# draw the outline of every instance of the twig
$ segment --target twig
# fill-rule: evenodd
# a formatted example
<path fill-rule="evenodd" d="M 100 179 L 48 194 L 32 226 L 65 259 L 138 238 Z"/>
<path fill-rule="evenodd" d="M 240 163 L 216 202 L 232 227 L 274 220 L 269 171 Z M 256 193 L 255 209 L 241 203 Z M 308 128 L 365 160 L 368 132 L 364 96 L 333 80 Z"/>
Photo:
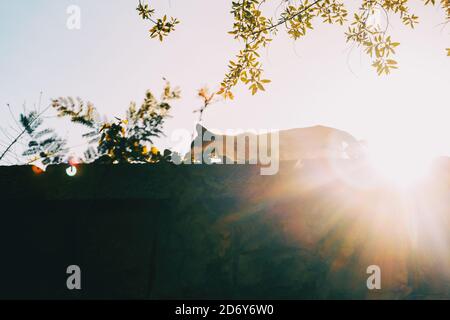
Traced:
<path fill-rule="evenodd" d="M 0 156 L 0 159 L 1 161 L 4 157 L 10 150 L 22 137 L 27 131 L 26 129 L 27 128 L 23 129 L 9 145 Z M 36 120 L 40 118 L 42 114 L 46 112 L 46 111 L 52 106 L 50 105 L 46 108 L 40 113 L 31 121 L 30 121 L 29 125 L 33 124 Z"/>
<path fill-rule="evenodd" d="M 280 21 L 279 22 L 268 27 L 254 32 L 252 35 L 259 34 L 263 32 L 270 31 L 287 22 L 293 19 L 312 8 L 322 0 L 317 0 L 297 13 Z"/>

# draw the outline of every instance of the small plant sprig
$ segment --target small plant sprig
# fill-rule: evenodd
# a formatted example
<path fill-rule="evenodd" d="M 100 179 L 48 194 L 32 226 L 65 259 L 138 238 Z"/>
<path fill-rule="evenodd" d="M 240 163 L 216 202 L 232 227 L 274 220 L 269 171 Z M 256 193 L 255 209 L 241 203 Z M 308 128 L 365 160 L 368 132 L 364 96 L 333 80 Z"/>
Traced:
<path fill-rule="evenodd" d="M 58 136 L 53 129 L 45 128 L 47 129 L 41 129 L 43 122 L 42 118 L 39 118 L 39 114 L 35 111 L 31 111 L 26 114 L 21 114 L 19 120 L 28 136 L 28 148 L 22 155 L 30 158 L 29 163 L 35 163 L 40 161 L 45 166 L 52 164 L 58 164 L 63 161 L 66 151 L 64 148 L 66 144 L 66 141 Z"/>
<path fill-rule="evenodd" d="M 166 14 L 161 18 L 154 19 L 155 10 L 150 8 L 149 3 L 143 4 L 141 0 L 140 0 L 138 5 L 136 9 L 143 20 L 150 21 L 153 25 L 149 32 L 151 38 L 158 38 L 162 42 L 168 35 L 174 31 L 176 26 L 181 22 L 176 18 L 170 17 L 169 19 Z"/>

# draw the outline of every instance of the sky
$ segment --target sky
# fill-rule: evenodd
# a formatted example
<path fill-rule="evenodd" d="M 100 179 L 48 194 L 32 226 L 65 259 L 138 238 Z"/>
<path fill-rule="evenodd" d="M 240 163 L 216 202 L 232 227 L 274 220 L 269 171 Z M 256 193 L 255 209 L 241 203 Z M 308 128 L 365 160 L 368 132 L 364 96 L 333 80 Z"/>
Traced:
<path fill-rule="evenodd" d="M 197 90 L 205 85 L 215 91 L 227 70 L 227 63 L 239 49 L 239 44 L 227 33 L 231 28 L 230 1 L 218 0 L 152 0 L 158 13 L 166 13 L 182 20 L 177 30 L 162 43 L 148 37 L 149 24 L 139 18 L 135 9 L 138 0 L 0 0 L 0 108 L 0 126 L 9 127 L 11 120 L 4 108 L 9 103 L 13 113 L 18 116 L 25 104 L 30 108 L 37 103 L 42 92 L 42 106 L 47 105 L 54 98 L 65 96 L 80 97 L 95 104 L 102 115 L 122 117 L 131 101 L 141 102 L 147 88 L 158 94 L 163 86 L 163 76 L 182 89 L 182 99 L 173 104 L 172 116 L 165 128 L 168 136 L 177 129 L 193 130 L 198 116 L 192 112 L 201 106 L 201 100 L 197 96 Z M 392 144 L 389 150 L 416 149 L 439 155 L 450 155 L 449 97 L 450 79 L 450 58 L 445 56 L 445 48 L 450 47 L 450 25 L 443 29 L 444 13 L 437 7 L 423 7 L 420 3 L 413 7 L 421 22 L 414 30 L 403 26 L 396 17 L 390 20 L 390 33 L 394 40 L 401 42 L 396 58 L 401 68 L 388 77 L 378 77 L 365 54 L 345 42 L 345 27 L 316 23 L 315 29 L 306 37 L 294 42 L 281 31 L 272 44 L 262 55 L 266 77 L 272 80 L 266 91 L 253 97 L 245 87 L 236 89 L 234 101 L 222 101 L 215 104 L 205 113 L 204 122 L 206 127 L 222 129 L 283 129 L 321 124 L 347 131 L 356 137 L 374 144 Z M 78 146 L 83 128 L 63 121 L 49 118 L 49 122 L 65 137 L 69 138 L 69 145 Z M 65 26 L 69 16 L 66 11 L 70 5 L 77 5 L 81 10 L 81 30 L 70 30 Z M 167 138 L 158 143 L 170 148 L 171 140 Z M 356 1 L 346 1 L 350 9 L 354 9 Z M 276 15 L 275 9 L 269 9 L 269 14 Z"/>

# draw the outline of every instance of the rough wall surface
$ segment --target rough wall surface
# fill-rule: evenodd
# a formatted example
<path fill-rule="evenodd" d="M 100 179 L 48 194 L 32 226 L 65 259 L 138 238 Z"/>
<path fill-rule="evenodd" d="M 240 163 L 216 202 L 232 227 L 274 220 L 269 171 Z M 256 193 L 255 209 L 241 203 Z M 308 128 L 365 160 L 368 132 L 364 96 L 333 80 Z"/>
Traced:
<path fill-rule="evenodd" d="M 0 246 L 2 255 L 0 269 L 0 298 L 44 298 L 77 299 L 109 298 L 132 299 L 238 299 L 354 299 L 377 298 L 450 298 L 450 265 L 448 257 L 439 250 L 448 245 L 449 212 L 447 169 L 440 168 L 431 181 L 417 191 L 439 221 L 439 229 L 443 235 L 438 247 L 430 238 L 427 230 L 416 226 L 413 231 L 403 198 L 385 186 L 368 183 L 372 178 L 366 169 L 353 162 L 343 161 L 332 164 L 318 161 L 298 169 L 291 163 L 283 163 L 278 175 L 261 177 L 258 166 L 196 166 L 148 165 L 114 166 L 90 165 L 80 166 L 76 177 L 67 177 L 64 166 L 51 167 L 44 173 L 37 175 L 28 167 L 0 167 Z M 69 291 L 66 286 L 66 268 L 70 265 L 80 265 L 82 272 L 82 291 Z M 379 265 L 382 271 L 382 289 L 373 291 L 366 289 L 367 269 L 371 265 Z"/>

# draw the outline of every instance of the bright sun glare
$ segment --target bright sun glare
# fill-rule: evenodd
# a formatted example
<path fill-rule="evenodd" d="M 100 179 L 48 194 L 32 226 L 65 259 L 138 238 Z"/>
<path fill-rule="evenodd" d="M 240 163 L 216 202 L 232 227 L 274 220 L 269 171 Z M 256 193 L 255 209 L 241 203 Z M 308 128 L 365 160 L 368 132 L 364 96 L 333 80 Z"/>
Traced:
<path fill-rule="evenodd" d="M 420 145 L 416 140 L 410 145 L 391 140 L 388 140 L 368 145 L 368 159 L 372 167 L 381 179 L 385 180 L 399 187 L 410 187 L 426 178 L 431 168 L 433 159 L 437 156 L 430 146 Z"/>

